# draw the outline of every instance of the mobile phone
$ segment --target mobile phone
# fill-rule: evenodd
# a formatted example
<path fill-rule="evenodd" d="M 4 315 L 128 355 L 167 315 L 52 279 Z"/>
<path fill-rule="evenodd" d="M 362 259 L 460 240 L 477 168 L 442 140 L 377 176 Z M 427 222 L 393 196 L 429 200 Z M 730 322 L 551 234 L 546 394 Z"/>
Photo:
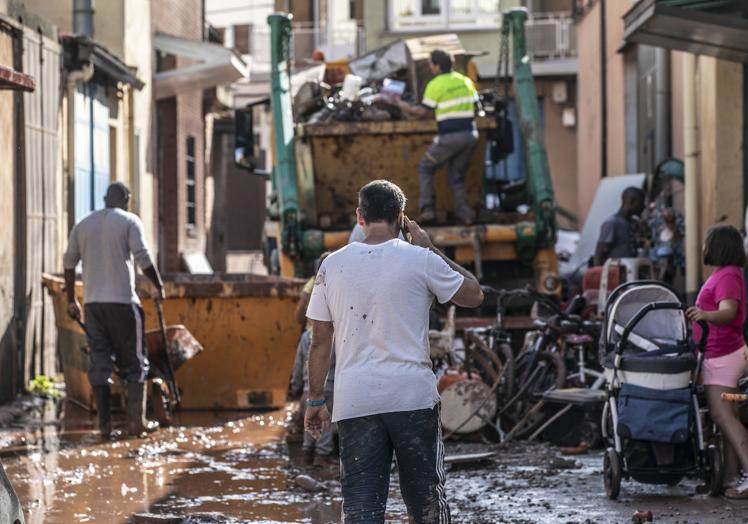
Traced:
<path fill-rule="evenodd" d="M 409 232 L 405 225 L 405 218 L 403 218 L 399 225 L 400 227 L 400 231 L 403 237 L 408 243 L 412 243 L 412 236 Z"/>

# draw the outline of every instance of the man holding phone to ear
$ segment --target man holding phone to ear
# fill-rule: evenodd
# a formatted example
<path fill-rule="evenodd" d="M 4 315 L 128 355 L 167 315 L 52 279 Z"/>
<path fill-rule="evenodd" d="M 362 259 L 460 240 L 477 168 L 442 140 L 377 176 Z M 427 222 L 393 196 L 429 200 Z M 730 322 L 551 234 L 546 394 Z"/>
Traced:
<path fill-rule="evenodd" d="M 439 397 L 429 355 L 428 331 L 429 309 L 434 297 L 441 303 L 452 302 L 459 306 L 473 308 L 481 304 L 483 296 L 478 280 L 469 272 L 446 257 L 434 247 L 427 233 L 404 215 L 405 196 L 399 187 L 387 181 L 377 179 L 359 190 L 358 222 L 364 231 L 364 241 L 352 243 L 327 257 L 318 272 L 307 313 L 314 329 L 308 364 L 310 389 L 304 426 L 313 434 L 330 425 L 331 417 L 324 404 L 324 387 L 334 335 L 336 348 L 335 399 L 331 421 L 338 423 L 340 446 L 344 522 L 384 522 L 392 453 L 397 455 L 402 492 L 411 521 L 417 523 L 450 522 L 444 487 L 443 449 L 439 411 Z M 397 238 L 402 228 L 410 243 Z"/>

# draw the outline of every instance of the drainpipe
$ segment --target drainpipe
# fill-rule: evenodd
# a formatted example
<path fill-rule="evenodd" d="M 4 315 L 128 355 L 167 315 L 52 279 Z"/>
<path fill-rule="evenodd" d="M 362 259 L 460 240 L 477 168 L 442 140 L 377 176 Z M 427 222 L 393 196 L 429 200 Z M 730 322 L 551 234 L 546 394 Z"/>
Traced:
<path fill-rule="evenodd" d="M 686 300 L 692 304 L 699 290 L 701 263 L 700 234 L 699 171 L 699 162 L 698 127 L 696 109 L 695 85 L 696 79 L 696 55 L 684 52 L 682 60 L 684 145 L 685 191 L 685 227 L 686 275 Z"/>
<path fill-rule="evenodd" d="M 605 0 L 599 0 L 600 20 L 599 19 L 600 28 L 600 46 L 599 50 L 600 70 L 600 83 L 601 95 L 600 97 L 601 107 L 601 176 L 606 177 L 608 173 L 608 127 L 607 92 L 607 40 Z"/>
<path fill-rule="evenodd" d="M 73 32 L 76 34 L 81 34 L 93 39 L 94 33 L 93 17 L 94 13 L 94 0 L 74 0 L 73 7 Z"/>
<path fill-rule="evenodd" d="M 66 78 L 67 104 L 66 150 L 67 174 L 68 185 L 69 189 L 68 194 L 68 231 L 71 230 L 75 223 L 75 98 L 77 82 L 87 83 L 93 76 L 94 72 L 94 68 L 91 63 L 87 63 L 79 70 L 69 71 Z"/>
<path fill-rule="evenodd" d="M 134 157 L 135 152 L 134 127 L 134 95 L 132 86 L 126 84 L 123 89 L 124 93 L 122 99 L 125 103 L 124 134 L 125 139 L 124 143 L 125 149 L 124 155 L 125 171 L 125 180 L 133 196 L 131 204 L 131 208 L 135 213 L 140 214 L 141 196 L 141 190 L 139 177 L 136 177 L 136 163 L 139 163 L 139 159 Z"/>
<path fill-rule="evenodd" d="M 664 160 L 670 157 L 671 153 L 670 118 L 670 50 L 658 47 L 655 51 L 655 86 L 656 90 L 655 121 L 655 158 L 654 167 Z"/>

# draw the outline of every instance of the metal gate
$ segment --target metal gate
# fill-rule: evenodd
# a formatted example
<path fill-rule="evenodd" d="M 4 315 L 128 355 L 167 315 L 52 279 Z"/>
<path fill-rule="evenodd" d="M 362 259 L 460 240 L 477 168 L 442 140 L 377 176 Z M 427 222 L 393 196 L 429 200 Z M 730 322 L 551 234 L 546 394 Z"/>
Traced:
<path fill-rule="evenodd" d="M 61 72 L 61 48 L 58 43 L 28 28 L 24 28 L 23 41 L 23 71 L 36 79 L 36 88 L 34 92 L 24 94 L 23 106 L 24 126 L 24 164 L 21 178 L 24 187 L 19 188 L 19 196 L 24 199 L 19 229 L 25 260 L 18 268 L 25 272 L 23 295 L 23 310 L 19 312 L 19 344 L 23 351 L 24 383 L 37 374 L 51 375 L 57 373 L 56 338 L 53 305 L 42 286 L 42 274 L 46 271 L 54 272 L 61 266 L 63 211 L 62 183 L 63 179 L 59 129 L 61 96 L 60 84 Z"/>

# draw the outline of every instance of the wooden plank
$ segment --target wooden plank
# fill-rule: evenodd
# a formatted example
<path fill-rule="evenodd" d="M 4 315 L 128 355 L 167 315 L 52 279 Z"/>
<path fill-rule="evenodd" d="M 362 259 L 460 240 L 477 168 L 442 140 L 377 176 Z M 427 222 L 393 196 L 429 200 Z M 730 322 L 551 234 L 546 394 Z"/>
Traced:
<path fill-rule="evenodd" d="M 0 89 L 20 90 L 29 92 L 34 91 L 36 86 L 34 78 L 32 76 L 16 71 L 12 68 L 0 65 Z"/>

